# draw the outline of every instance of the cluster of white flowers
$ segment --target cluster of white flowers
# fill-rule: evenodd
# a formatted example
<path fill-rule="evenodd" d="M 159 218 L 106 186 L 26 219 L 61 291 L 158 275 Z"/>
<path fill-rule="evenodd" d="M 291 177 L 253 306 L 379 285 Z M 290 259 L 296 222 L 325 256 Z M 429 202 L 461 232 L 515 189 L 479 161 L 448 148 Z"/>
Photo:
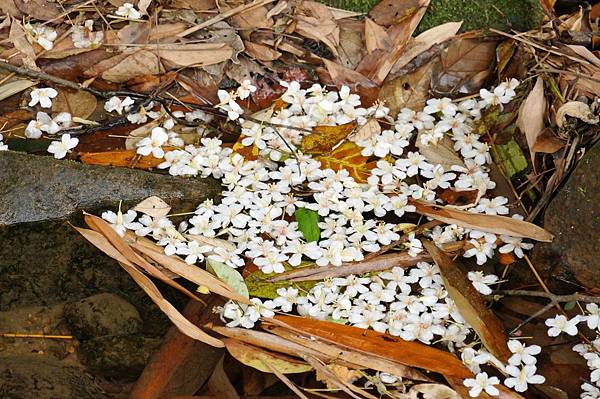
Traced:
<path fill-rule="evenodd" d="M 181 255 L 190 266 L 207 258 L 236 268 L 245 265 L 248 258 L 265 273 L 279 273 L 309 260 L 321 266 L 341 266 L 344 262 L 361 261 L 367 253 L 376 252 L 400 238 L 402 216 L 415 211 L 410 199 L 444 203 L 437 196 L 440 190 L 478 190 L 477 201 L 467 209 L 471 212 L 498 215 L 510 214 L 506 198 L 484 196 L 495 184 L 488 176 L 489 148 L 472 128 L 485 107 L 505 105 L 515 94 L 516 81 L 510 80 L 491 91 L 481 90 L 481 98 L 455 103 L 448 99 L 430 99 L 421 112 L 403 109 L 395 119 L 381 103 L 368 108 L 360 108 L 360 98 L 344 86 L 339 92 L 328 91 L 318 84 L 303 90 L 298 82 L 281 82 L 287 90 L 280 99 L 287 105 L 277 110 L 262 111 L 251 120 L 243 120 L 243 110 L 235 100 L 246 98 L 257 89 L 247 81 L 234 93 L 219 91 L 219 108 L 242 126 L 241 145 L 255 148 L 258 158 L 251 160 L 223 145 L 219 138 L 202 137 L 203 128 L 195 128 L 200 136 L 200 146 L 185 145 L 173 130 L 176 121 L 149 105 L 127 115 L 133 123 L 145 123 L 148 117 L 158 122 L 148 137 L 137 142 L 138 153 L 164 159 L 159 167 L 176 176 L 210 176 L 221 179 L 224 189 L 219 205 L 208 200 L 198 206 L 193 217 L 176 227 L 168 218 L 154 218 L 131 211 L 125 214 L 106 212 L 102 215 L 122 235 L 130 229 L 140 236 L 150 236 L 170 255 Z M 297 313 L 319 319 L 329 319 L 426 343 L 443 343 L 453 352 L 460 351 L 462 360 L 477 375 L 465 381 L 473 397 L 483 392 L 497 396 L 499 379 L 481 372 L 479 365 L 490 364 L 506 375 L 504 385 L 522 393 L 531 384 L 543 383 L 545 378 L 537 374 L 535 355 L 541 351 L 536 345 L 526 347 L 516 340 L 507 343 L 513 355 L 506 366 L 483 350 L 474 350 L 468 343 L 473 334 L 448 295 L 436 266 L 421 261 L 416 267 L 394 269 L 367 276 L 351 276 L 325 280 L 304 293 L 293 287 L 278 289 L 276 299 L 262 301 L 254 297 L 250 305 L 227 302 L 220 314 L 227 325 L 252 328 L 261 317 L 272 317 L 276 311 Z M 312 127 L 344 124 L 355 120 L 360 127 L 373 118 L 392 128 L 370 136 L 356 134 L 351 137 L 364 157 L 374 157 L 376 165 L 365 180 L 357 180 L 348 171 L 323 168 L 318 158 L 301 153 L 302 141 Z M 519 238 L 446 225 L 424 233 L 438 245 L 462 240 L 466 241 L 464 257 L 474 257 L 480 265 L 494 256 L 494 252 L 511 253 L 520 258 L 532 246 Z M 448 168 L 433 163 L 417 149 L 437 144 L 448 139 L 464 161 Z M 319 217 L 319 239 L 307 241 L 293 217 L 300 208 L 314 211 Z M 491 294 L 490 285 L 498 283 L 498 277 L 473 270 L 467 276 L 481 294 Z M 114 98 L 105 103 L 106 111 L 130 112 L 133 100 Z M 420 240 L 412 235 L 400 246 L 413 257 L 423 250 Z M 221 238 L 234 245 L 228 249 L 192 239 L 194 235 L 212 239 Z M 200 111 L 173 113 L 189 121 L 207 120 L 209 116 Z M 552 328 L 571 333 L 570 322 L 558 317 L 547 322 Z M 589 308 L 590 315 L 576 321 L 593 319 L 593 308 Z M 180 148 L 170 151 L 161 148 L 168 144 Z"/>
<path fill-rule="evenodd" d="M 118 16 L 128 20 L 138 20 L 142 18 L 142 13 L 138 10 L 135 7 L 132 3 L 125 3 L 119 7 L 115 13 Z"/>
<path fill-rule="evenodd" d="M 575 335 L 578 333 L 577 324 L 581 322 L 585 322 L 588 328 L 596 333 L 596 339 L 590 343 L 574 345 L 573 350 L 579 354 L 587 361 L 587 365 L 590 370 L 589 382 L 582 383 L 582 399 L 596 399 L 600 398 L 600 307 L 595 303 L 588 303 L 586 306 L 586 311 L 581 315 L 576 316 L 569 320 L 563 316 L 557 321 L 556 318 L 547 320 L 546 324 L 551 327 L 547 333 L 551 336 L 558 336 L 562 331 L 570 335 Z"/>
<path fill-rule="evenodd" d="M 70 128 L 73 122 L 71 113 L 65 112 L 60 112 L 53 116 L 40 110 L 36 115 L 36 119 L 30 121 L 24 130 L 26 138 L 37 139 L 41 137 L 44 132 L 50 135 L 55 135 L 62 130 Z M 56 90 L 47 86 L 46 88 L 36 88 L 30 92 L 31 99 L 28 105 L 32 107 L 38 105 L 43 108 L 52 108 L 53 100 L 59 94 Z M 73 138 L 68 134 L 62 134 L 60 141 L 53 141 L 48 148 L 48 152 L 54 155 L 55 158 L 60 159 L 64 158 L 66 154 L 76 147 L 79 141 L 77 138 Z"/>
<path fill-rule="evenodd" d="M 104 35 L 103 31 L 93 32 L 93 20 L 89 19 L 85 21 L 83 26 L 77 25 L 73 27 L 72 38 L 73 43 L 76 48 L 95 48 L 101 45 Z"/>
<path fill-rule="evenodd" d="M 28 23 L 24 25 L 25 30 L 28 34 L 28 38 L 31 43 L 35 42 L 48 51 L 52 49 L 54 45 L 57 35 L 56 31 L 52 28 L 48 26 L 40 24 L 36 24 L 32 25 Z"/>
<path fill-rule="evenodd" d="M 509 340 L 507 344 L 512 355 L 508 360 L 508 365 L 504 365 L 500 361 L 484 350 L 475 351 L 473 348 L 466 348 L 462 351 L 461 358 L 466 366 L 474 373 L 476 374 L 475 378 L 469 378 L 464 380 L 464 385 L 470 388 L 469 393 L 471 397 L 478 397 L 484 390 L 488 395 L 495 396 L 499 396 L 499 390 L 494 386 L 499 384 L 500 380 L 496 377 L 489 377 L 486 372 L 481 372 L 480 366 L 484 364 L 489 364 L 500 370 L 506 377 L 504 381 L 504 385 L 518 392 L 525 392 L 528 388 L 528 384 L 541 384 L 545 382 L 545 378 L 537 374 L 537 359 L 534 357 L 541 352 L 541 347 L 536 345 L 526 346 L 516 340 Z"/>

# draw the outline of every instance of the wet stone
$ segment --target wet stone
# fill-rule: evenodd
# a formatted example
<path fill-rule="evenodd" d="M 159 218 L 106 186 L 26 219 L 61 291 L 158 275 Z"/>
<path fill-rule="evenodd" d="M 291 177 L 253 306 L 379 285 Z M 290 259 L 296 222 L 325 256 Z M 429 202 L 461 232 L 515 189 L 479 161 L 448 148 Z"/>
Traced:
<path fill-rule="evenodd" d="M 582 286 L 589 288 L 596 288 L 600 286 L 600 258 L 598 254 L 598 238 L 600 234 L 600 161 L 600 145 L 596 144 L 579 162 L 577 166 L 547 208 L 544 219 L 544 227 L 556 236 L 552 243 L 538 243 L 534 249 L 533 258 L 534 265 L 539 268 L 542 275 L 555 291 L 573 291 L 580 290 Z"/>
<path fill-rule="evenodd" d="M 138 333 L 141 329 L 143 323 L 139 313 L 135 307 L 119 296 L 111 293 L 102 293 L 66 305 L 64 311 L 65 318 L 75 336 L 79 339 L 87 339 L 95 337 L 128 335 Z"/>

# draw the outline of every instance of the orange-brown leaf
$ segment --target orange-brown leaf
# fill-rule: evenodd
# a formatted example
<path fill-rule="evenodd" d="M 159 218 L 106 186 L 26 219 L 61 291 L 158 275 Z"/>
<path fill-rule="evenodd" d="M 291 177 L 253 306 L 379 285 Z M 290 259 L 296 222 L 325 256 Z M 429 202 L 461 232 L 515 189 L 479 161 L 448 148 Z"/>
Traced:
<path fill-rule="evenodd" d="M 333 170 L 338 171 L 345 168 L 355 180 L 362 183 L 367 181 L 372 169 L 376 166 L 376 162 L 371 162 L 367 163 L 368 157 L 362 155 L 360 147 L 354 143 L 349 141 L 346 141 L 329 154 L 320 156 L 315 158 L 321 162 L 322 168 L 329 168 Z"/>
<path fill-rule="evenodd" d="M 134 148 L 130 150 L 123 150 L 100 152 L 91 152 L 82 154 L 80 158 L 84 164 L 99 165 L 122 167 L 132 167 L 140 169 L 149 169 L 157 167 L 164 160 L 150 156 L 139 156 Z"/>
<path fill-rule="evenodd" d="M 321 154 L 331 152 L 334 146 L 347 137 L 356 127 L 356 122 L 354 121 L 342 125 L 332 126 L 316 126 L 312 129 L 312 133 L 307 135 L 302 138 L 301 147 L 302 151 L 309 154 Z"/>
<path fill-rule="evenodd" d="M 457 378 L 469 378 L 473 375 L 462 363 L 459 359 L 449 353 L 421 343 L 409 341 L 386 334 L 331 322 L 310 319 L 298 317 L 278 315 L 275 319 L 283 322 L 291 327 L 333 343 L 353 349 L 359 352 L 369 354 L 410 366 L 421 368 Z"/>

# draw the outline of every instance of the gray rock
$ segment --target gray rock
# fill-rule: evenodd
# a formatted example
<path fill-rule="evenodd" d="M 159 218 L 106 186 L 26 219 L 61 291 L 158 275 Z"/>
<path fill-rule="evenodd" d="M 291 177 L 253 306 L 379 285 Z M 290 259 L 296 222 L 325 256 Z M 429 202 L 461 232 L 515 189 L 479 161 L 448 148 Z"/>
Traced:
<path fill-rule="evenodd" d="M 112 207 L 120 201 L 129 202 L 137 202 L 151 196 L 158 196 L 167 202 L 177 205 L 188 204 L 197 200 L 218 195 L 220 189 L 217 181 L 206 179 L 190 179 L 178 178 L 131 169 L 84 165 L 73 161 L 59 161 L 49 157 L 43 157 L 11 152 L 2 152 L 0 156 L 0 197 L 4 200 L 0 201 L 0 225 L 10 225 L 20 223 L 53 220 L 70 218 L 76 211 Z"/>
<path fill-rule="evenodd" d="M 95 337 L 127 335 L 134 334 L 140 331 L 142 327 L 142 320 L 139 313 L 135 307 L 119 296 L 111 293 L 102 293 L 73 303 L 67 304 L 64 309 L 64 315 L 66 320 L 74 335 L 79 339 L 87 339 Z"/>
<path fill-rule="evenodd" d="M 108 209 L 116 210 L 121 199 L 125 209 L 148 197 L 156 195 L 171 204 L 174 212 L 186 212 L 194 209 L 197 204 L 208 198 L 216 198 L 221 190 L 217 181 L 209 179 L 187 179 L 130 169 L 83 165 L 75 162 L 11 152 L 0 152 L 0 263 L 0 312 L 25 306 L 41 306 L 82 299 L 101 292 L 110 292 L 118 294 L 136 307 L 145 323 L 144 330 L 146 334 L 162 334 L 169 325 L 168 321 L 116 262 L 101 253 L 73 230 L 69 224 L 84 226 L 80 210 L 96 213 Z M 183 296 L 164 289 L 164 285 L 158 284 L 164 295 L 176 305 L 185 303 Z"/>
<path fill-rule="evenodd" d="M 81 368 L 68 366 L 61 362 L 29 355 L 31 356 L 7 357 L 0 357 L 0 397 L 4 399 L 107 399 L 109 398 L 96 383 L 94 379 Z"/>
<path fill-rule="evenodd" d="M 79 346 L 79 355 L 82 362 L 93 374 L 107 378 L 122 381 L 133 381 L 137 379 L 146 365 L 150 357 L 159 347 L 162 341 L 161 339 L 145 337 L 138 335 L 128 335 L 130 336 L 108 337 L 100 337 L 85 341 Z"/>
<path fill-rule="evenodd" d="M 600 286 L 600 258 L 597 254 L 600 232 L 600 145 L 596 144 L 584 157 L 547 208 L 544 219 L 544 227 L 556 236 L 552 243 L 537 244 L 534 250 L 533 257 L 534 264 L 538 267 L 548 282 L 553 283 L 555 290 L 578 290 L 578 285 L 565 286 L 565 282 L 574 282 L 589 288 L 596 288 Z"/>

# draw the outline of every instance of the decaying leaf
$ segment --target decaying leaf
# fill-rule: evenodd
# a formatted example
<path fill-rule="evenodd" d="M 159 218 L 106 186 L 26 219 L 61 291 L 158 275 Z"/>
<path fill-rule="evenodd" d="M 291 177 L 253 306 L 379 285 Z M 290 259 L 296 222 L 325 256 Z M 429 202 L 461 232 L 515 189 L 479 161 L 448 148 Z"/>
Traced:
<path fill-rule="evenodd" d="M 314 40 L 323 42 L 337 56 L 337 47 L 339 44 L 339 38 L 340 30 L 330 10 L 326 5 L 312 1 L 304 1 L 296 7 L 296 16 L 297 20 L 295 29 L 300 34 L 306 37 Z"/>
<path fill-rule="evenodd" d="M 196 43 L 192 44 L 170 44 L 162 45 L 154 52 L 161 58 L 181 67 L 198 66 L 204 66 L 216 64 L 231 58 L 233 54 L 233 49 L 228 45 L 224 43 Z"/>
<path fill-rule="evenodd" d="M 70 113 L 72 117 L 77 117 L 83 119 L 87 119 L 95 111 L 97 103 L 96 97 L 91 93 L 81 90 L 76 91 L 67 89 L 60 89 L 57 96 L 54 100 L 52 106 L 53 112 L 65 112 Z"/>
<path fill-rule="evenodd" d="M 405 341 L 400 338 L 387 334 L 336 323 L 298 317 L 278 315 L 274 318 L 304 333 L 315 336 L 327 342 L 334 343 L 343 347 L 351 348 L 364 354 L 368 354 L 372 356 L 390 360 L 403 364 L 461 378 L 469 378 L 472 374 L 462 363 L 459 359 L 449 353 L 421 343 L 410 341 Z"/>
<path fill-rule="evenodd" d="M 536 142 L 544 127 L 544 121 L 546 106 L 546 101 L 544 93 L 543 77 L 538 76 L 535 85 L 524 101 L 519 111 L 518 118 L 516 123 L 520 130 L 524 133 L 531 152 L 533 153 Z"/>
<path fill-rule="evenodd" d="M 387 32 L 391 40 L 391 45 L 389 51 L 376 51 L 366 56 L 356 68 L 360 72 L 379 85 L 382 84 L 397 61 L 401 56 L 406 46 L 419 23 L 424 15 L 429 4 L 430 0 L 417 0 L 417 3 L 403 23 L 394 25 L 389 28 Z"/>
<path fill-rule="evenodd" d="M 156 196 L 153 196 L 145 199 L 132 208 L 133 210 L 150 216 L 154 218 L 160 218 L 164 217 L 170 213 L 171 207 L 164 201 L 160 198 Z"/>
<path fill-rule="evenodd" d="M 486 303 L 467 277 L 467 273 L 455 262 L 432 242 L 428 240 L 422 240 L 423 245 L 432 257 L 439 269 L 449 296 L 455 303 L 460 313 L 469 325 L 474 329 L 489 352 L 506 364 L 511 353 L 507 345 L 508 337 L 500 321 L 488 307 Z"/>
<path fill-rule="evenodd" d="M 388 51 L 392 45 L 391 40 L 386 31 L 383 27 L 377 24 L 367 17 L 365 20 L 365 40 L 367 51 L 371 53 L 376 50 Z"/>
<path fill-rule="evenodd" d="M 52 20 L 56 18 L 61 14 L 61 10 L 57 3 L 44 0 L 13 0 L 15 5 L 22 13 L 31 17 L 39 20 L 46 21 Z"/>
<path fill-rule="evenodd" d="M 571 101 L 564 104 L 560 107 L 556 113 L 556 124 L 560 127 L 562 127 L 566 121 L 567 116 L 579 119 L 586 123 L 591 124 L 597 124 L 599 121 L 599 117 L 594 114 L 591 110 L 589 105 L 585 103 L 578 101 Z"/>
<path fill-rule="evenodd" d="M 399 59 L 397 60 L 392 69 L 391 73 L 400 69 L 406 65 L 416 57 L 429 49 L 433 46 L 444 42 L 454 37 L 457 33 L 462 25 L 462 22 L 449 22 L 444 24 L 431 28 L 410 40 Z"/>
<path fill-rule="evenodd" d="M 373 19 L 377 24 L 386 26 L 390 25 L 403 23 L 406 18 L 410 17 L 414 13 L 416 9 L 422 6 L 421 2 L 418 0 L 399 1 L 395 0 L 383 0 L 373 7 L 369 13 L 369 17 Z"/>
<path fill-rule="evenodd" d="M 23 63 L 30 68 L 37 69 L 35 62 L 36 54 L 31 44 L 27 38 L 26 34 L 22 26 L 18 20 L 12 18 L 11 26 L 9 33 L 9 39 L 17 50 L 22 54 L 23 58 Z"/>
<path fill-rule="evenodd" d="M 419 201 L 411 201 L 419 214 L 430 217 L 448 224 L 455 224 L 459 226 L 492 233 L 533 239 L 538 241 L 549 242 L 553 240 L 553 235 L 537 225 L 524 221 L 498 215 L 477 214 L 442 206 L 434 205 Z"/>
<path fill-rule="evenodd" d="M 349 135 L 349 139 L 356 142 L 365 141 L 370 139 L 375 136 L 379 135 L 381 132 L 381 127 L 379 123 L 376 119 L 369 119 L 365 124 L 357 129 Z"/>
<path fill-rule="evenodd" d="M 362 148 L 350 141 L 347 141 L 335 148 L 333 152 L 316 157 L 316 159 L 320 161 L 323 169 L 328 168 L 338 171 L 345 168 L 357 182 L 366 182 L 372 169 L 376 167 L 376 162 L 367 162 L 369 157 L 363 156 L 361 153 Z"/>
<path fill-rule="evenodd" d="M 102 72 L 101 75 L 103 79 L 114 82 L 124 82 L 137 76 L 157 74 L 164 72 L 163 68 L 158 57 L 152 52 L 144 50 L 139 50 L 123 58 L 122 55 L 115 56 L 117 63 Z"/>
<path fill-rule="evenodd" d="M 437 144 L 433 144 L 423 145 L 420 139 L 422 133 L 420 132 L 417 137 L 416 141 L 416 145 L 420 152 L 428 161 L 434 165 L 439 164 L 443 166 L 445 170 L 450 170 L 453 165 L 464 166 L 464 163 L 462 159 L 453 148 L 453 141 L 447 136 L 440 140 L 439 140 Z"/>
<path fill-rule="evenodd" d="M 331 152 L 335 146 L 343 140 L 347 138 L 350 133 L 356 128 L 356 122 L 354 121 L 342 125 L 332 126 L 316 126 L 312 128 L 312 133 L 302 137 L 301 148 L 304 153 L 313 154 L 322 154 Z"/>
<path fill-rule="evenodd" d="M 223 341 L 227 350 L 235 359 L 244 364 L 266 373 L 273 373 L 272 368 L 276 368 L 280 372 L 284 374 L 302 373 L 312 370 L 311 366 L 300 360 L 278 353 L 265 350 L 231 338 L 225 338 Z"/>
<path fill-rule="evenodd" d="M 433 63 L 429 62 L 410 73 L 387 81 L 383 85 L 379 94 L 379 99 L 385 103 L 389 108 L 391 114 L 396 114 L 403 108 L 409 108 L 415 110 L 421 110 L 430 96 L 429 90 L 430 86 Z"/>
<path fill-rule="evenodd" d="M 457 37 L 449 45 L 441 54 L 439 62 L 435 63 L 432 74 L 431 87 L 434 92 L 445 95 L 460 94 L 470 94 L 477 91 L 482 87 L 489 76 L 493 67 L 495 58 L 496 41 L 481 38 Z"/>

